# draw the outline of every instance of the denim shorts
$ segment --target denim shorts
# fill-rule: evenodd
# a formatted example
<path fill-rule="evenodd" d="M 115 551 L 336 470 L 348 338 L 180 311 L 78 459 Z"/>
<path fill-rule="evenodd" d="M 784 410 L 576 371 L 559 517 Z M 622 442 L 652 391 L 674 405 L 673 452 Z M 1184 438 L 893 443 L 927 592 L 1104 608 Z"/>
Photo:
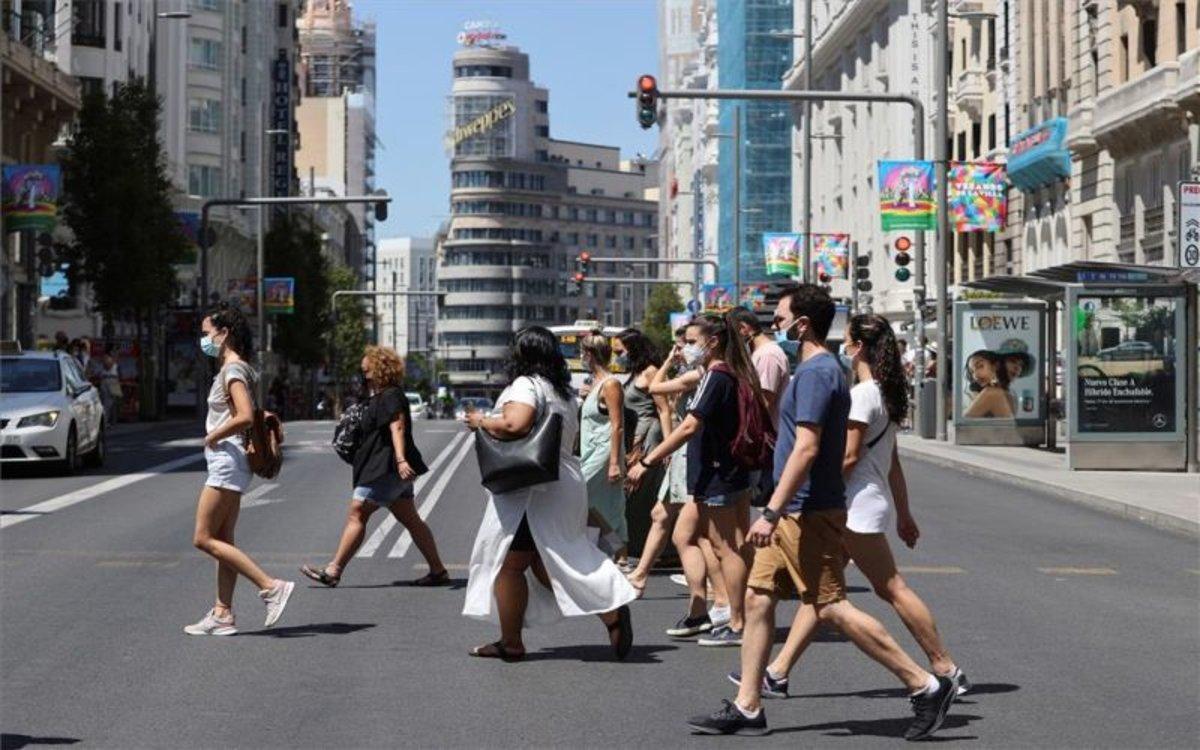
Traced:
<path fill-rule="evenodd" d="M 716 495 L 705 497 L 696 497 L 696 501 L 702 503 L 708 507 L 717 508 L 736 507 L 741 501 L 749 501 L 751 494 L 751 489 L 744 489 L 720 495 Z"/>
<path fill-rule="evenodd" d="M 414 486 L 412 481 L 403 479 L 397 474 L 390 474 L 373 482 L 354 487 L 353 499 L 370 502 L 380 505 L 387 505 L 398 499 L 414 498 Z"/>
<path fill-rule="evenodd" d="M 206 486 L 243 493 L 248 489 L 253 478 L 245 451 L 235 439 L 227 439 L 217 444 L 215 449 L 205 448 L 204 452 L 207 471 Z"/>

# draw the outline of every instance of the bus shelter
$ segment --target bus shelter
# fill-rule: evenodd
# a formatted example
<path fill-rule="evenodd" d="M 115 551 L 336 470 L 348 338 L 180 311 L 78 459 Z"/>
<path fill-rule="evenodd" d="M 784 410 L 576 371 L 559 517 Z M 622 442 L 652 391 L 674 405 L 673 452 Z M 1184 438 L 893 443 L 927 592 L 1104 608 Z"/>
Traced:
<path fill-rule="evenodd" d="M 1006 299 L 971 304 L 1038 301 L 1046 305 L 1041 351 L 1029 359 L 1046 363 L 1039 374 L 1044 384 L 1040 397 L 1044 402 L 1061 397 L 1065 406 L 1068 468 L 1077 469 L 1200 471 L 1197 455 L 1198 289 L 1178 268 L 1077 261 L 1016 276 L 996 276 L 963 284 L 969 288 L 994 292 Z M 985 370 L 976 351 L 964 352 L 969 331 L 955 330 L 956 352 L 974 361 L 955 362 L 954 382 L 966 383 L 969 366 Z M 1036 414 L 1044 413 L 1043 443 L 1055 448 L 1058 430 L 1054 410 L 1033 408 Z M 968 436 L 980 434 L 980 420 L 965 421 L 956 407 L 956 430 L 966 427 Z M 1027 393 L 1013 399 L 1014 409 L 1029 407 Z"/>

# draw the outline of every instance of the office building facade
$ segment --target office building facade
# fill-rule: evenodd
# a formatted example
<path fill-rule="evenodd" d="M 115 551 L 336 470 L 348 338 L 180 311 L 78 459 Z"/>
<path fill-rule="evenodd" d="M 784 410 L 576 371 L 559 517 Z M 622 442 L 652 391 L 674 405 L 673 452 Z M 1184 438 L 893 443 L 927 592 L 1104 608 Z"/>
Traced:
<path fill-rule="evenodd" d="M 379 326 L 379 344 L 393 348 L 403 357 L 413 354 L 422 354 L 428 360 L 435 356 L 435 342 L 437 307 L 435 299 L 427 296 L 391 297 L 380 297 L 378 306 Z M 380 240 L 376 260 L 376 277 L 379 291 L 387 292 L 434 292 L 437 288 L 437 263 L 434 238 L 401 237 Z"/>

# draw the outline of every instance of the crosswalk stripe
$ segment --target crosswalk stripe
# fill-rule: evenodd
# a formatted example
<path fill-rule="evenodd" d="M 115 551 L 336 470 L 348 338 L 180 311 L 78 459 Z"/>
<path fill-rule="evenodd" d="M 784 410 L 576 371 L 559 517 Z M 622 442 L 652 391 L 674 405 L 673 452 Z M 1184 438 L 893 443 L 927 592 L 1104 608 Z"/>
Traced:
<path fill-rule="evenodd" d="M 383 520 L 358 551 L 354 557 L 366 558 L 374 555 L 397 523 L 395 517 L 387 512 Z M 461 441 L 466 438 L 466 432 L 459 432 L 438 455 L 429 467 L 429 471 L 424 475 L 418 478 L 414 486 L 414 495 L 418 496 L 430 478 L 435 474 L 439 467 L 453 452 Z"/>
<path fill-rule="evenodd" d="M 1117 571 L 1111 568 L 1105 567 L 1075 567 L 1068 566 L 1064 567 L 1042 567 L 1036 568 L 1039 572 L 1050 575 L 1116 575 Z"/>
<path fill-rule="evenodd" d="M 419 516 L 423 519 L 427 519 L 459 467 L 470 451 L 474 443 L 474 435 L 471 435 L 463 444 L 452 462 L 443 473 L 418 510 Z M 401 534 L 396 544 L 388 554 L 389 558 L 400 558 L 406 554 L 412 543 L 411 535 L 406 528 Z"/>

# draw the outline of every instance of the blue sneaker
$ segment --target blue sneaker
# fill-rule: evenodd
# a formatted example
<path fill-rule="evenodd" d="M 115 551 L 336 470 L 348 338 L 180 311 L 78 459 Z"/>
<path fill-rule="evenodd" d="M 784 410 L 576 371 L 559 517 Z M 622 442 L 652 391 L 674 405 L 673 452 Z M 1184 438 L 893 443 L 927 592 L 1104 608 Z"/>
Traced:
<path fill-rule="evenodd" d="M 680 619 L 676 624 L 665 631 L 666 635 L 676 638 L 689 638 L 711 630 L 713 625 L 707 613 L 697 617 L 692 617 L 686 616 Z"/>
<path fill-rule="evenodd" d="M 788 698 L 788 693 L 789 681 L 787 677 L 776 679 L 771 676 L 768 670 L 764 670 L 763 680 L 760 689 L 761 696 L 767 698 L 778 698 L 783 699 Z M 728 674 L 728 678 L 731 682 L 740 687 L 741 683 L 741 671 L 738 669 L 732 671 Z"/>
<path fill-rule="evenodd" d="M 770 733 L 765 716 L 765 711 L 760 708 L 756 718 L 748 718 L 738 707 L 728 700 L 723 700 L 721 708 L 709 715 L 693 717 L 688 722 L 688 726 L 696 733 L 712 735 L 730 735 L 762 736 Z"/>
<path fill-rule="evenodd" d="M 699 646 L 716 647 L 740 647 L 742 644 L 742 632 L 733 630 L 729 625 L 722 625 L 724 626 L 715 627 L 706 635 L 699 638 L 697 642 Z"/>

